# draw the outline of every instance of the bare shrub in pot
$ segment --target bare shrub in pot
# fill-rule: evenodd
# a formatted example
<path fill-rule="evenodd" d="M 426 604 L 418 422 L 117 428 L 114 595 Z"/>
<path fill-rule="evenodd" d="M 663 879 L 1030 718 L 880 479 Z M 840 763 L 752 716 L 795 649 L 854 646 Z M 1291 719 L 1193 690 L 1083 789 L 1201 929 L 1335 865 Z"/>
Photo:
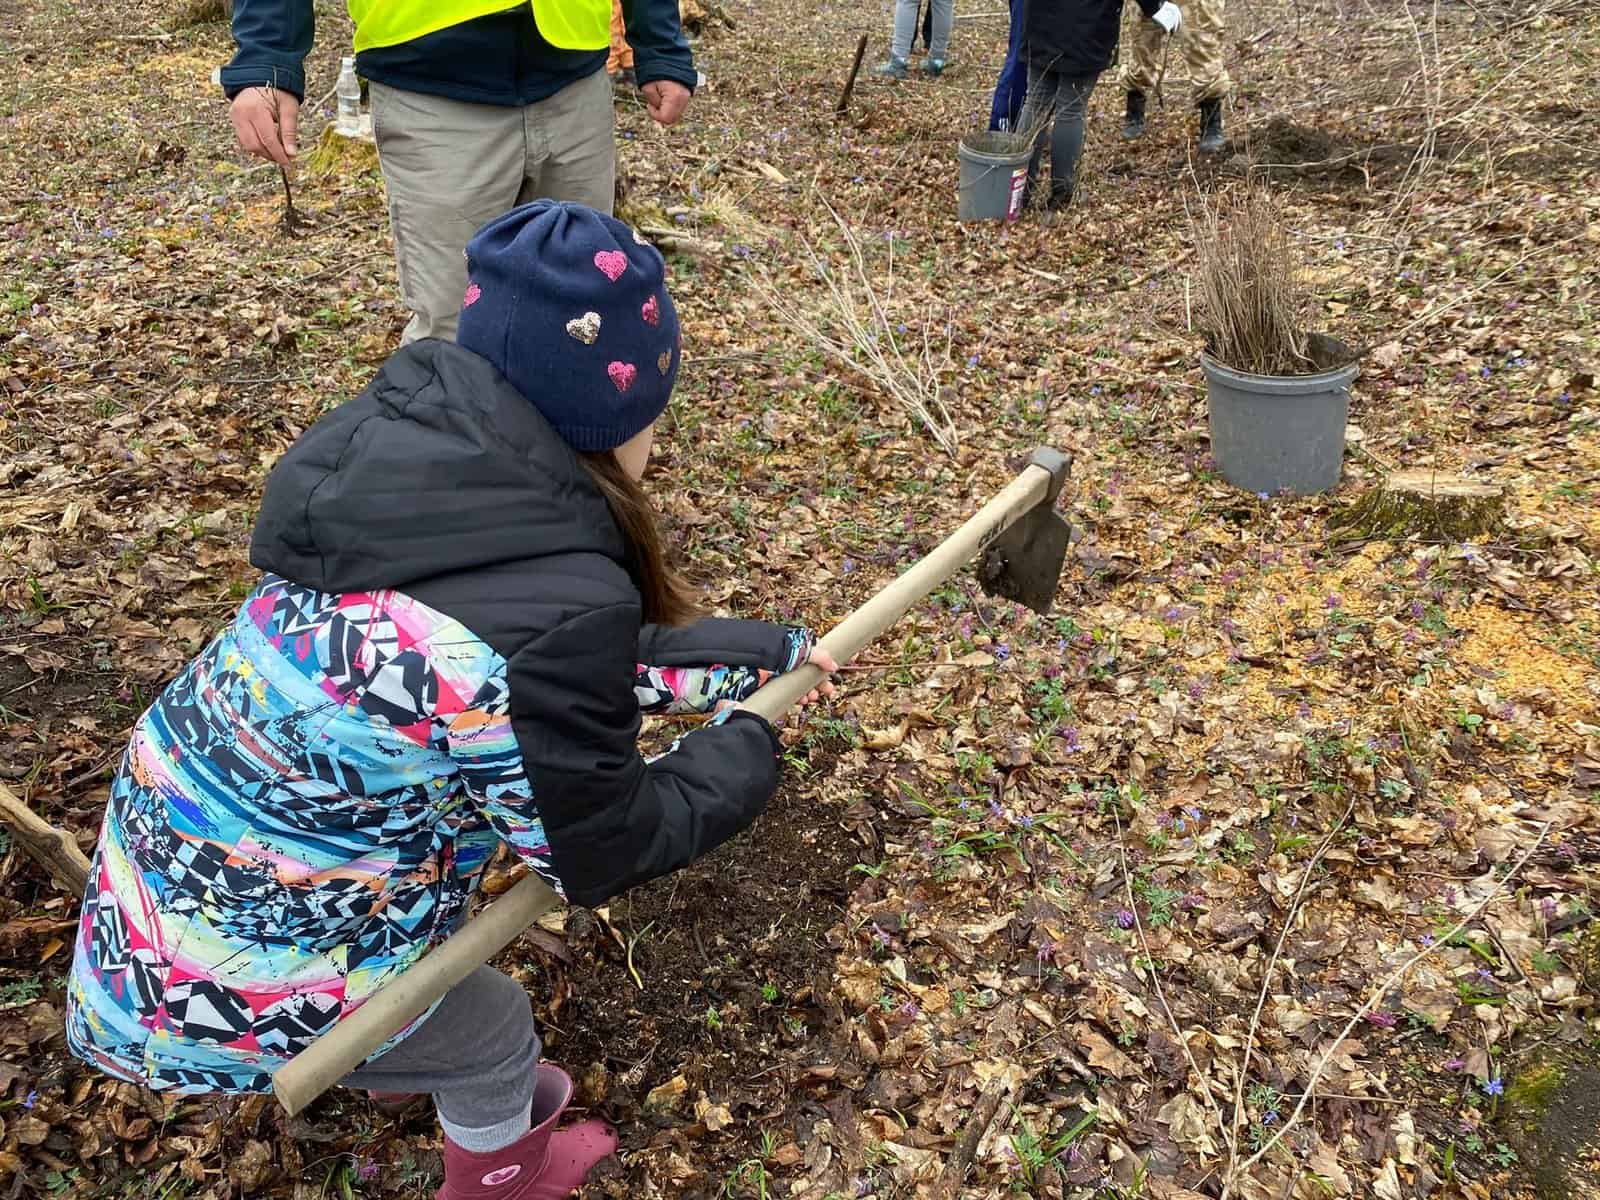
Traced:
<path fill-rule="evenodd" d="M 1213 358 L 1234 370 L 1268 376 L 1293 376 L 1317 370 L 1308 351 L 1306 330 L 1313 303 L 1302 282 L 1302 257 L 1284 222 L 1280 204 L 1266 188 L 1255 184 L 1213 196 L 1202 196 L 1194 225 L 1199 296 L 1209 337 L 1207 349 Z"/>

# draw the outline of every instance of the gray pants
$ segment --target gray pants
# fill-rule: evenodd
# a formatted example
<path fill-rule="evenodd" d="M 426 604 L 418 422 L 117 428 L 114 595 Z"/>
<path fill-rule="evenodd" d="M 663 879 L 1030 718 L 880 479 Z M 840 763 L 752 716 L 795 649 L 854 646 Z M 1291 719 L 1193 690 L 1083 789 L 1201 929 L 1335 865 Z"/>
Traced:
<path fill-rule="evenodd" d="M 1070 204 L 1075 188 L 1077 167 L 1084 143 L 1086 106 L 1099 75 L 1074 76 L 1030 66 L 1028 74 L 1028 92 L 1018 123 L 1019 131 L 1033 131 L 1037 137 L 1027 173 L 1030 193 L 1037 186 L 1047 136 L 1051 151 L 1051 181 L 1049 203 L 1052 208 Z"/>
<path fill-rule="evenodd" d="M 916 30 L 916 24 L 919 11 L 919 0 L 896 0 L 896 4 L 891 45 L 891 57 L 900 60 L 908 58 Z M 932 42 L 928 49 L 928 58 L 942 62 L 947 55 L 954 14 L 954 0 L 930 0 L 932 8 Z"/>
<path fill-rule="evenodd" d="M 425 337 L 454 338 L 466 280 L 465 245 L 481 225 L 513 207 L 541 198 L 580 202 L 610 214 L 614 200 L 615 154 L 611 84 L 604 71 L 597 71 L 547 99 L 523 108 L 473 104 L 371 83 L 369 90 L 374 132 L 386 186 L 402 299 L 413 315 L 403 335 L 403 344 Z"/>
<path fill-rule="evenodd" d="M 478 1130 L 514 1123 L 526 1118 L 534 1095 L 535 1071 L 541 1050 L 528 995 L 520 984 L 488 966 L 481 966 L 448 993 L 427 1020 L 393 1048 L 354 1071 L 341 1082 L 347 1087 L 390 1093 L 430 1092 L 441 1117 L 456 1126 Z"/>

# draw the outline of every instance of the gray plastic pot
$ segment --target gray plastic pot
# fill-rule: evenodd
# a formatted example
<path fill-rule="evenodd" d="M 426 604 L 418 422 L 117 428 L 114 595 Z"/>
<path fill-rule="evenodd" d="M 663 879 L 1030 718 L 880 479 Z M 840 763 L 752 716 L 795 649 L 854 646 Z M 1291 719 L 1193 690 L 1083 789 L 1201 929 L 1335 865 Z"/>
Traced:
<path fill-rule="evenodd" d="M 1027 166 L 1035 142 L 1025 134 L 997 131 L 972 131 L 963 136 L 958 147 L 960 169 L 958 220 L 964 222 L 983 220 L 1013 221 L 1020 215 L 1026 186 Z"/>
<path fill-rule="evenodd" d="M 1295 376 L 1268 376 L 1236 371 L 1203 352 L 1201 362 L 1206 380 L 1212 456 L 1221 475 L 1236 486 L 1251 492 L 1275 494 L 1283 490 L 1299 494 L 1317 493 L 1336 486 L 1341 476 L 1351 383 L 1360 371 L 1354 355 L 1342 342 L 1323 334 L 1310 334 L 1307 346 L 1313 365 L 1324 367 L 1315 373 Z"/>

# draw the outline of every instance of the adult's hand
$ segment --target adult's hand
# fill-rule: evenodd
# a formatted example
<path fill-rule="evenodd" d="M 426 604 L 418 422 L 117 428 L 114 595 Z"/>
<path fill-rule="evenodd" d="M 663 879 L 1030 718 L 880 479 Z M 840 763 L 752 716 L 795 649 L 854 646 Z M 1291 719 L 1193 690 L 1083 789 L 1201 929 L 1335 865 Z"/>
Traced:
<path fill-rule="evenodd" d="M 690 89 L 673 80 L 658 80 L 643 85 L 641 89 L 651 118 L 662 126 L 671 126 L 680 120 L 692 96 Z"/>
<path fill-rule="evenodd" d="M 297 129 L 300 101 L 293 95 L 278 89 L 259 86 L 244 89 L 232 100 L 230 116 L 240 146 L 246 151 L 286 167 L 291 165 L 297 153 Z"/>

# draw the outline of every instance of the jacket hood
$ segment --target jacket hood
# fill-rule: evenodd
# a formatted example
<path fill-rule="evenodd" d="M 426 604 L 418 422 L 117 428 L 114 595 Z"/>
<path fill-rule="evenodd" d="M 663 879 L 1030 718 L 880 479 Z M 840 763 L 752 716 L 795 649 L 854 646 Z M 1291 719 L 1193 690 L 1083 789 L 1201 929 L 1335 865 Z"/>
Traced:
<path fill-rule="evenodd" d="M 551 555 L 594 552 L 626 566 L 626 545 L 607 504 L 573 452 L 537 411 L 488 361 L 449 342 L 425 339 L 395 353 L 362 395 L 315 422 L 290 448 L 269 474 L 249 553 L 253 566 L 308 587 L 334 592 L 395 588 L 437 576 Z"/>

